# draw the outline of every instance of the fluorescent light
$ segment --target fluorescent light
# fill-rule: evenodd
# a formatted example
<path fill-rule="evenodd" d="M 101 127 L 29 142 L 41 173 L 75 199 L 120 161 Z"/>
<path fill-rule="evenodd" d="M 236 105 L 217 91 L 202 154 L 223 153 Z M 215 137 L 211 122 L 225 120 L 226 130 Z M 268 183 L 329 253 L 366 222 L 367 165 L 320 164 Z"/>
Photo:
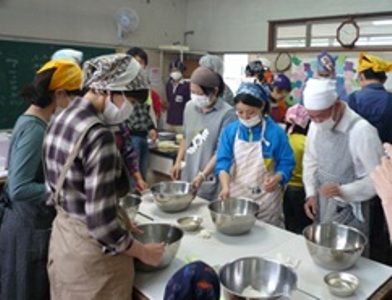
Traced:
<path fill-rule="evenodd" d="M 392 25 L 392 20 L 379 20 L 377 21 L 373 21 L 372 24 L 376 26 L 391 25 Z"/>

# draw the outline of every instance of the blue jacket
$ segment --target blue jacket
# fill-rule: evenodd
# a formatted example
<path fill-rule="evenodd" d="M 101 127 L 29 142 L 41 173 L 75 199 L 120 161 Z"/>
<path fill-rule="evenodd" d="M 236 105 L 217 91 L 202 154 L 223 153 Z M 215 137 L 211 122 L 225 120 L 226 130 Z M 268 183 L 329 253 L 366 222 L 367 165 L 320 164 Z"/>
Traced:
<path fill-rule="evenodd" d="M 265 117 L 266 123 L 266 129 L 264 138 L 267 142 L 263 141 L 262 147 L 263 151 L 262 154 L 267 168 L 270 169 L 274 166 L 274 171 L 282 174 L 282 185 L 286 185 L 290 179 L 295 165 L 294 155 L 286 134 L 282 128 L 269 117 Z M 217 153 L 217 161 L 215 171 L 217 175 L 222 171 L 229 173 L 234 161 L 234 143 L 237 131 L 239 128 L 239 139 L 246 141 L 261 141 L 261 126 L 255 126 L 250 129 L 243 125 L 237 120 L 227 125 L 224 129 L 220 138 L 220 141 Z"/>
<path fill-rule="evenodd" d="M 369 84 L 358 91 L 354 92 L 348 96 L 347 102 L 350 108 L 352 109 L 370 123 L 376 128 L 383 143 L 386 142 L 392 143 L 392 94 L 386 90 L 382 84 Z"/>

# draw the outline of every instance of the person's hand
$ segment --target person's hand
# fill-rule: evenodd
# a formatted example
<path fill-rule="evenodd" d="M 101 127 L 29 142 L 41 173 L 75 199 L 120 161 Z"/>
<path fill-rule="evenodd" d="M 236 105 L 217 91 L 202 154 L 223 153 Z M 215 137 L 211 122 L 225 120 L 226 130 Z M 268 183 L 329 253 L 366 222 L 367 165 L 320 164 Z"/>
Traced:
<path fill-rule="evenodd" d="M 148 137 L 153 141 L 157 140 L 158 136 L 158 133 L 156 129 L 151 129 L 148 133 Z"/>
<path fill-rule="evenodd" d="M 228 188 L 222 188 L 222 189 L 218 196 L 218 199 L 226 200 L 229 199 L 230 195 L 230 192 Z"/>
<path fill-rule="evenodd" d="M 340 197 L 342 196 L 341 190 L 339 185 L 332 183 L 328 183 L 323 185 L 322 185 L 319 190 L 320 195 L 321 195 L 327 198 Z"/>
<path fill-rule="evenodd" d="M 148 184 L 141 178 L 136 181 L 136 189 L 138 192 L 142 192 L 147 189 L 148 189 Z"/>
<path fill-rule="evenodd" d="M 279 173 L 278 173 L 271 176 L 269 176 L 264 179 L 263 186 L 263 190 L 266 192 L 270 193 L 274 191 L 278 188 L 280 183 L 282 180 L 282 175 Z"/>
<path fill-rule="evenodd" d="M 391 144 L 385 144 L 384 147 L 386 152 L 386 156 L 382 157 L 381 164 L 374 169 L 370 176 L 373 181 L 375 189 L 378 195 L 384 203 L 389 202 L 387 203 L 392 203 L 392 163 L 391 159 L 392 155 L 392 148 Z"/>
<path fill-rule="evenodd" d="M 143 234 L 143 229 L 142 231 L 139 227 L 138 228 L 136 224 L 131 221 L 129 221 L 129 223 L 127 225 L 128 230 L 132 233 L 132 234 L 137 235 Z"/>
<path fill-rule="evenodd" d="M 157 266 L 162 260 L 165 248 L 165 244 L 163 243 L 148 243 L 143 245 L 144 250 L 142 255 L 140 259 L 143 263 L 154 266 Z"/>
<path fill-rule="evenodd" d="M 173 180 L 177 180 L 179 179 L 181 167 L 179 163 L 178 165 L 177 163 L 175 164 L 174 165 L 171 170 L 171 177 Z"/>
<path fill-rule="evenodd" d="M 192 180 L 191 185 L 193 190 L 197 191 L 201 185 L 204 180 L 202 176 L 200 175 L 198 175 Z"/>
<path fill-rule="evenodd" d="M 316 205 L 317 207 L 316 197 L 312 196 L 307 199 L 304 205 L 305 212 L 308 217 L 313 220 L 315 219 L 316 213 Z"/>

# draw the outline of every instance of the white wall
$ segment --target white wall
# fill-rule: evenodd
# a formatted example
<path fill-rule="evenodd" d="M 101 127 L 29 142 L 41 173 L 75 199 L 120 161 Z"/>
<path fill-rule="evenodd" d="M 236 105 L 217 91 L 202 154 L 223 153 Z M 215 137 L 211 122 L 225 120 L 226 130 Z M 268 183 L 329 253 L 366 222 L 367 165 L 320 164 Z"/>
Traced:
<path fill-rule="evenodd" d="M 194 30 L 195 34 L 187 39 L 192 50 L 206 50 L 220 52 L 254 52 L 267 51 L 268 45 L 268 21 L 287 19 L 292 19 L 350 14 L 392 11 L 392 0 L 378 0 L 376 1 L 366 0 L 248 0 L 187 0 L 187 7 L 186 30 Z"/>
<path fill-rule="evenodd" d="M 140 26 L 137 32 L 130 34 L 124 41 L 124 46 L 135 45 L 150 48 L 156 48 L 161 44 L 170 44 L 176 41 L 183 42 L 183 34 L 185 26 L 186 0 L 181 0 L 0 0 L 0 38 L 11 37 L 25 39 L 38 39 L 59 41 L 92 45 L 107 45 L 118 46 L 117 32 L 115 24 L 115 14 L 120 8 L 129 7 L 137 11 L 140 19 Z"/>

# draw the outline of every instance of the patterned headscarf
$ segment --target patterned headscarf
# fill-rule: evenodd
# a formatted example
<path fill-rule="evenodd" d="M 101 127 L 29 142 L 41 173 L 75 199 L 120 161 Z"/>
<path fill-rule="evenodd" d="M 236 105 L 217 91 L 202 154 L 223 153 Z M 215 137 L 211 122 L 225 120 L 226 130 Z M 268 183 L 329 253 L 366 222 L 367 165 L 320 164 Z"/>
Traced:
<path fill-rule="evenodd" d="M 119 53 L 100 56 L 87 61 L 84 63 L 83 68 L 84 74 L 82 86 L 92 89 L 111 91 L 132 91 L 149 89 L 148 80 L 143 71 L 139 63 L 132 57 L 126 54 Z"/>
<path fill-rule="evenodd" d="M 248 94 L 252 96 L 261 101 L 264 101 L 269 102 L 270 98 L 269 92 L 267 89 L 267 87 L 263 87 L 262 85 L 256 83 L 246 82 L 242 82 L 237 91 L 237 95 L 240 94 Z"/>
<path fill-rule="evenodd" d="M 375 72 L 391 72 L 392 70 L 392 62 L 390 62 L 386 61 L 379 57 L 362 52 L 360 52 L 359 57 L 359 63 L 358 72 L 360 72 L 364 71 L 368 69 L 372 69 Z"/>
<path fill-rule="evenodd" d="M 181 299 L 194 300 L 219 300 L 220 296 L 220 285 L 219 278 L 215 271 L 208 265 L 201 261 L 197 261 L 186 265 L 177 271 L 170 279 L 165 289 L 164 300 L 177 300 Z"/>
<path fill-rule="evenodd" d="M 52 91 L 59 89 L 63 89 L 68 91 L 72 91 L 79 90 L 81 85 L 82 79 L 82 71 L 78 64 L 66 59 L 55 59 L 57 60 L 52 60 L 44 64 L 37 72 L 37 74 L 41 74 L 40 73 L 50 69 L 55 69 L 50 82 L 49 86 L 49 90 Z"/>
<path fill-rule="evenodd" d="M 322 51 L 317 57 L 317 71 L 320 72 L 327 72 L 333 74 L 334 74 L 335 70 L 335 58 L 327 52 L 326 51 Z"/>
<path fill-rule="evenodd" d="M 287 123 L 291 123 L 292 124 L 289 129 L 288 131 L 290 134 L 293 130 L 295 125 L 297 125 L 303 128 L 304 129 L 306 128 L 309 122 L 310 118 L 307 110 L 302 105 L 298 104 L 297 104 L 287 109 L 285 119 Z"/>

